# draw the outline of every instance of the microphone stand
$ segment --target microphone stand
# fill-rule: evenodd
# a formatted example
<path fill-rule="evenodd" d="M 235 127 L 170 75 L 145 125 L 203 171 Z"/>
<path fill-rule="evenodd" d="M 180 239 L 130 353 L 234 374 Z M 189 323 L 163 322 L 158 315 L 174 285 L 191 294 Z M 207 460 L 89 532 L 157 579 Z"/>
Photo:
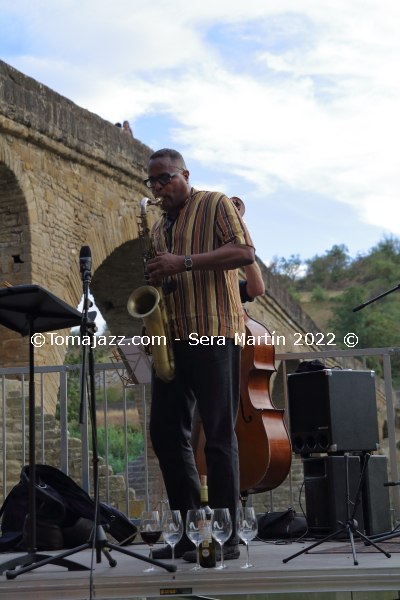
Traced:
<path fill-rule="evenodd" d="M 92 304 L 89 298 L 89 287 L 91 280 L 91 257 L 89 252 L 89 257 L 80 258 L 80 267 L 83 286 L 83 307 L 80 331 L 82 339 L 89 336 L 89 388 L 90 392 L 89 399 L 89 406 L 91 421 L 92 443 L 93 481 L 94 486 L 95 520 L 91 536 L 89 540 L 90 544 L 96 549 L 96 562 L 101 564 L 101 551 L 105 555 L 111 567 L 115 567 L 117 563 L 111 556 L 104 546 L 108 541 L 104 530 L 100 523 L 99 476 L 99 464 L 97 438 L 97 422 L 95 392 L 95 367 L 93 346 L 94 336 L 97 329 L 95 322 L 89 319 L 88 312 L 89 308 Z M 87 345 L 82 343 L 82 362 L 80 400 L 79 421 L 82 426 L 84 424 L 85 416 L 86 384 L 86 357 Z"/>
<path fill-rule="evenodd" d="M 22 573 L 27 572 L 52 562 L 64 566 L 59 560 L 89 548 L 96 548 L 96 562 L 101 564 L 101 553 L 106 557 L 111 567 L 116 567 L 117 561 L 111 557 L 108 549 L 116 551 L 160 567 L 170 572 L 174 572 L 178 569 L 176 565 L 167 563 L 141 555 L 109 542 L 103 527 L 100 523 L 99 476 L 99 461 L 97 449 L 97 431 L 95 389 L 95 367 L 93 347 L 93 340 L 96 329 L 95 322 L 89 318 L 88 311 L 90 302 L 89 297 L 89 286 L 91 279 L 91 257 L 89 247 L 85 247 L 89 254 L 83 257 L 81 249 L 80 266 L 83 285 L 83 308 L 81 324 L 81 336 L 89 336 L 90 341 L 89 350 L 89 363 L 90 401 L 89 406 L 91 419 L 92 441 L 92 454 L 94 489 L 95 520 L 92 532 L 88 542 L 73 549 L 68 550 L 56 556 L 51 556 L 28 566 L 15 570 L 6 571 L 6 579 L 13 579 Z M 80 405 L 80 423 L 84 424 L 86 391 L 86 344 L 82 344 L 81 400 Z M 86 567 L 78 565 L 75 569 L 86 569 Z"/>
<path fill-rule="evenodd" d="M 360 305 L 353 309 L 353 312 L 356 312 L 362 309 L 368 305 L 380 299 L 385 296 L 390 294 L 399 289 L 400 289 L 400 284 L 397 285 L 397 286 L 391 289 L 372 299 Z"/>

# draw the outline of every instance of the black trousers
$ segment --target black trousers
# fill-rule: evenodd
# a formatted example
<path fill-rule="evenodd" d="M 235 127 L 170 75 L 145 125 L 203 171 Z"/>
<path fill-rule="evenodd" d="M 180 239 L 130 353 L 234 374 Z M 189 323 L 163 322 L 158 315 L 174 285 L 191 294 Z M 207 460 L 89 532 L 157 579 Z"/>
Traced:
<path fill-rule="evenodd" d="M 205 451 L 207 466 L 210 508 L 229 508 L 234 530 L 228 543 L 239 543 L 236 531 L 236 513 L 239 501 L 239 468 L 237 440 L 234 430 L 239 405 L 240 359 L 241 348 L 235 344 L 233 339 L 225 338 L 225 345 L 190 345 L 188 341 L 174 342 L 177 375 L 173 381 L 167 384 L 153 374 L 152 389 L 152 401 L 150 417 L 150 434 L 153 447 L 160 464 L 171 509 L 181 511 L 184 521 L 187 510 L 200 507 L 200 484 L 190 440 L 192 415 L 197 400 L 206 438 Z"/>

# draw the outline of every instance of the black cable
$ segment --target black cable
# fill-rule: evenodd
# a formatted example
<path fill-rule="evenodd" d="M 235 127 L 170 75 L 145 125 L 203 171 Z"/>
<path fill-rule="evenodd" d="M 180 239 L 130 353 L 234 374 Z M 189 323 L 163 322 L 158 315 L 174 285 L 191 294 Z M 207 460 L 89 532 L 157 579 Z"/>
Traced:
<path fill-rule="evenodd" d="M 302 538 L 306 536 L 309 530 L 307 518 L 302 505 L 301 502 L 301 494 L 305 483 L 305 479 L 303 479 L 302 485 L 301 485 L 299 493 L 299 498 L 298 502 L 304 517 L 306 521 L 307 527 L 306 532 L 301 536 L 295 540 L 293 541 L 298 542 L 302 539 Z"/>

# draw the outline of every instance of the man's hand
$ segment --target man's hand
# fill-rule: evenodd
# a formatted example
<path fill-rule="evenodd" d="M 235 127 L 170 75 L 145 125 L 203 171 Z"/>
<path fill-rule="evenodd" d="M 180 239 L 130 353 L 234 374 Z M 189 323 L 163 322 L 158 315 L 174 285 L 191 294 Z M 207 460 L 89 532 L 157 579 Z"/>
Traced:
<path fill-rule="evenodd" d="M 228 243 L 217 249 L 209 252 L 190 256 L 193 263 L 192 270 L 231 270 L 254 263 L 255 257 L 254 248 L 250 246 L 237 244 Z M 158 282 L 162 279 L 185 271 L 184 256 L 172 254 L 167 252 L 159 252 L 155 258 L 149 260 L 146 265 L 146 272 L 149 276 L 148 283 L 153 283 Z"/>
<path fill-rule="evenodd" d="M 149 260 L 146 264 L 146 272 L 149 276 L 148 282 L 153 283 L 157 282 L 164 278 L 174 275 L 185 270 L 184 263 L 184 257 L 166 252 L 159 252 L 155 258 Z"/>

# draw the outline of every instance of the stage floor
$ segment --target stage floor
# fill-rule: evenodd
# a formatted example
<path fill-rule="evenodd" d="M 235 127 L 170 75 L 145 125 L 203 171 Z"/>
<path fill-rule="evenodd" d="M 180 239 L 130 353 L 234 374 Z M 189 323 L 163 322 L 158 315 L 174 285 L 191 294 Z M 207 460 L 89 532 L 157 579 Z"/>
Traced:
<path fill-rule="evenodd" d="M 250 557 L 253 569 L 240 569 L 245 563 L 245 548 L 241 546 L 241 559 L 228 562 L 229 568 L 223 571 L 207 570 L 196 572 L 191 570 L 192 564 L 185 562 L 181 559 L 177 561 L 179 571 L 171 574 L 163 570 L 150 575 L 142 571 L 149 565 L 141 561 L 112 552 L 118 563 L 115 568 L 111 568 L 103 556 L 101 565 L 94 563 L 94 591 L 93 598 L 105 600 L 160 597 L 160 595 L 205 596 L 219 598 L 235 595 L 246 595 L 247 600 L 266 600 L 271 598 L 284 599 L 294 597 L 302 600 L 310 598 L 360 599 L 393 600 L 399 597 L 400 583 L 400 553 L 393 553 L 390 559 L 379 553 L 358 553 L 359 565 L 354 567 L 350 544 L 348 553 L 318 554 L 305 554 L 285 564 L 281 560 L 302 549 L 303 545 L 298 543 L 284 546 L 252 542 L 250 546 Z M 70 572 L 57 566 L 46 566 L 8 581 L 4 575 L 0 576 L 0 599 L 14 600 L 25 598 L 32 600 L 80 600 L 89 598 L 89 572 Z M 89 566 L 91 557 L 89 550 L 75 556 L 75 560 Z M 135 551 L 148 556 L 147 546 L 129 546 Z M 317 550 L 337 547 L 340 543 L 326 543 Z M 0 557 L 0 564 L 13 555 L 3 553 Z"/>

